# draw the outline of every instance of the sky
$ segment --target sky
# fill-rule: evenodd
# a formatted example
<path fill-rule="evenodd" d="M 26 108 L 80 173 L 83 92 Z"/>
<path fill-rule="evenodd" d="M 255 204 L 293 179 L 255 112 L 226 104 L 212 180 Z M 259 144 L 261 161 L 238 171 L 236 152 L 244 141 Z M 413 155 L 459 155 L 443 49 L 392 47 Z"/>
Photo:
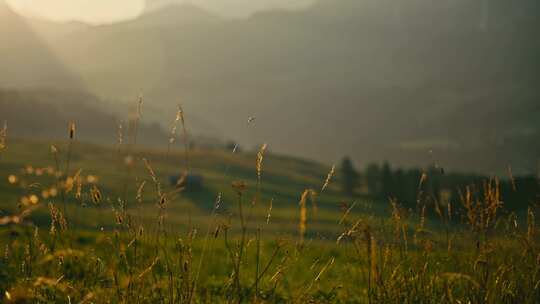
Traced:
<path fill-rule="evenodd" d="M 144 10 L 145 4 L 145 0 L 5 0 L 14 10 L 23 15 L 43 18 L 61 22 L 70 21 L 80 21 L 93 24 L 109 23 L 128 19 L 136 17 Z M 181 2 L 189 2 L 201 7 L 224 15 L 235 16 L 243 16 L 259 10 L 277 8 L 296 8 L 304 6 L 312 2 L 314 0 L 174 0 Z M 151 0 L 154 2 L 171 2 L 171 0 Z"/>
<path fill-rule="evenodd" d="M 89 23 L 104 23 L 117 21 L 132 18 L 140 14 L 144 7 L 144 0 L 5 0 L 14 10 L 24 15 L 29 16 L 39 17 L 56 21 L 81 21 Z"/>

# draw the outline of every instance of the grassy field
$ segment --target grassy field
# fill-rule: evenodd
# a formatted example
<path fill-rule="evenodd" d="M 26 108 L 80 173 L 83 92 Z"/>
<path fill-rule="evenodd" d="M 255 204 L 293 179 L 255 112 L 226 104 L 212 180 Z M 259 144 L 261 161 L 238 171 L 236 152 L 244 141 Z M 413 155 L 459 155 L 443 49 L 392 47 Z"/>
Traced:
<path fill-rule="evenodd" d="M 365 197 L 347 198 L 340 193 L 338 173 L 320 164 L 276 155 L 265 149 L 251 153 L 235 153 L 223 150 L 191 150 L 187 153 L 179 146 L 170 151 L 131 148 L 127 145 L 109 148 L 72 141 L 57 143 L 11 140 L 7 149 L 0 153 L 0 197 L 1 219 L 0 296 L 4 302 L 27 303 L 313 303 L 540 303 L 540 247 L 535 219 L 539 210 L 533 206 L 519 215 L 503 212 L 496 181 L 488 182 L 481 193 L 465 193 L 461 201 L 446 205 L 419 204 L 418 210 L 406 210 L 396 202 L 377 202 Z M 168 177 L 186 172 L 203 177 L 202 189 L 196 191 L 170 185 Z"/>
<path fill-rule="evenodd" d="M 298 204 L 304 189 L 321 189 L 331 168 L 312 162 L 265 153 L 264 166 L 259 186 L 256 168 L 256 153 L 235 153 L 223 150 L 195 150 L 188 152 L 189 173 L 203 178 L 201 190 L 175 192 L 176 187 L 170 184 L 169 178 L 184 173 L 186 160 L 183 150 L 168 153 L 162 150 L 136 150 L 127 157 L 125 151 L 88 144 L 75 143 L 70 153 L 70 177 L 79 174 L 81 181 L 80 197 L 76 198 L 77 184 L 65 198 L 68 214 L 74 217 L 70 220 L 80 229 L 97 230 L 103 227 L 114 228 L 114 218 L 111 209 L 118 206 L 120 200 L 126 201 L 127 208 L 132 212 L 133 219 L 146 225 L 154 224 L 159 215 L 158 203 L 160 196 L 150 170 L 154 172 L 156 180 L 163 193 L 169 193 L 164 211 L 165 223 L 180 229 L 205 225 L 219 196 L 220 207 L 217 213 L 222 217 L 234 216 L 237 206 L 237 197 L 231 185 L 237 180 L 246 183 L 245 197 L 252 220 L 247 223 L 251 225 L 266 221 L 271 201 L 272 207 L 271 218 L 275 232 L 296 235 L 298 230 Z M 0 182 L 2 200 L 11 204 L 2 204 L 2 211 L 16 213 L 21 197 L 28 197 L 33 194 L 40 198 L 39 208 L 32 212 L 33 221 L 42 224 L 49 224 L 49 212 L 46 207 L 48 199 L 64 207 L 60 192 L 56 197 L 44 199 L 42 195 L 43 190 L 57 187 L 58 180 L 53 172 L 66 170 L 67 146 L 63 144 L 56 144 L 57 156 L 51 153 L 51 144 L 42 142 L 16 141 L 10 144 L 10 148 L 2 157 L 0 168 L 2 175 Z M 342 195 L 338 186 L 330 182 L 323 195 L 319 196 L 316 201 L 317 212 L 309 216 L 313 221 L 313 233 L 336 232 L 335 224 L 340 220 L 343 203 L 351 203 L 351 199 Z M 359 198 L 355 212 L 377 208 L 377 212 L 384 212 L 388 206 L 381 204 L 375 204 L 366 198 Z M 102 195 L 99 203 L 95 203 L 91 196 L 94 185 Z M 17 183 L 10 185 L 8 179 L 11 174 L 17 178 Z M 125 165 L 126 157 L 132 158 L 132 165 Z M 58 159 L 58 171 L 55 159 Z"/>

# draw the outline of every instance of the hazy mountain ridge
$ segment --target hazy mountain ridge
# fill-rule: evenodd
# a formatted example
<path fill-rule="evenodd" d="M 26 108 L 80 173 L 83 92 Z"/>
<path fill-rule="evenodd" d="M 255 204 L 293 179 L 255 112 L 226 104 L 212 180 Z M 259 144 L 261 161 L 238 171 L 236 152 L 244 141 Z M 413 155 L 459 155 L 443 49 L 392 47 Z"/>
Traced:
<path fill-rule="evenodd" d="M 259 11 L 263 11 L 275 9 L 277 7 L 289 10 L 305 8 L 314 2 L 316 0 L 259 0 L 255 1 L 251 0 L 222 0 L 218 1 L 212 0 L 199 0 L 195 1 L 185 0 L 146 0 L 145 12 L 151 12 L 162 9 L 172 4 L 184 4 L 195 3 L 199 6 L 213 13 L 229 18 L 245 18 Z"/>
<path fill-rule="evenodd" d="M 536 87 L 540 65 L 536 54 L 540 51 L 538 5 L 536 1 L 511 2 L 499 0 L 481 2 L 459 1 L 433 3 L 425 0 L 384 1 L 321 0 L 307 10 L 293 12 L 277 11 L 255 14 L 247 19 L 221 20 L 198 18 L 186 25 L 181 6 L 163 9 L 129 22 L 91 28 L 69 36 L 54 46 L 59 55 L 74 72 L 81 77 L 87 89 L 103 97 L 125 100 L 140 90 L 150 99 L 153 107 L 172 110 L 179 101 L 187 112 L 202 119 L 209 130 L 222 130 L 225 137 L 233 137 L 244 143 L 267 141 L 277 150 L 318 159 L 333 160 L 347 153 L 363 163 L 370 160 L 386 158 L 404 165 L 432 161 L 427 154 L 428 149 L 440 150 L 448 165 L 457 169 L 463 166 L 452 147 L 459 147 L 472 160 L 470 165 L 483 170 L 495 170 L 491 161 L 487 166 L 484 155 L 495 148 L 500 150 L 495 160 L 503 167 L 521 157 L 493 138 L 503 138 L 504 145 L 524 136 L 526 142 L 538 137 L 539 124 L 533 117 L 540 112 L 537 106 L 540 95 Z M 538 159 L 537 148 L 532 147 L 520 169 L 533 170 Z M 247 127 L 245 122 L 249 116 L 256 116 L 255 126 Z M 163 116 L 149 114 L 154 119 L 163 121 Z M 405 146 L 417 149 L 403 151 Z M 442 145 L 430 142 L 447 142 Z"/>
<path fill-rule="evenodd" d="M 161 8 L 144 13 L 139 18 L 115 24 L 116 29 L 122 27 L 132 29 L 140 29 L 160 27 L 196 26 L 202 26 L 219 22 L 222 18 L 196 6 L 190 4 L 170 3 L 168 5 Z"/>
<path fill-rule="evenodd" d="M 75 88 L 80 87 L 79 79 L 74 75 L 68 69 L 49 48 L 43 39 L 37 35 L 30 25 L 30 22 L 14 13 L 3 1 L 0 1 L 0 41 L 0 64 L 2 68 L 2 72 L 0 76 L 0 87 L 59 87 L 61 86 Z"/>
<path fill-rule="evenodd" d="M 8 89 L 0 89 L 0 121 L 7 121 L 10 138 L 38 138 L 52 140 L 66 140 L 68 135 L 68 125 L 71 121 L 76 123 L 77 140 L 110 145 L 116 144 L 118 140 L 118 132 L 119 124 L 123 124 L 124 140 L 129 140 L 128 127 L 127 122 L 129 117 L 120 117 L 105 110 L 108 106 L 92 95 L 76 91 L 48 90 L 44 89 L 23 91 Z M 139 142 L 147 145 L 159 143 L 164 145 L 167 141 L 168 135 L 159 125 L 141 122 L 138 131 Z"/>

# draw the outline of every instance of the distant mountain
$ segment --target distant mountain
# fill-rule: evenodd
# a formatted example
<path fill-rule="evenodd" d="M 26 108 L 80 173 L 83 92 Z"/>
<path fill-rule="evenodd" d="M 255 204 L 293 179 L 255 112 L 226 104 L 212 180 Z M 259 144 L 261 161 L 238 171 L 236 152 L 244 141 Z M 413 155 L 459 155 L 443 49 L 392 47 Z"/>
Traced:
<path fill-rule="evenodd" d="M 164 4 L 160 8 L 147 11 L 137 19 L 124 22 L 115 25 L 116 28 L 125 27 L 132 29 L 146 29 L 158 27 L 196 26 L 202 26 L 219 22 L 221 18 L 205 10 L 193 5 L 187 4 L 180 4 L 170 0 L 170 3 Z"/>
<path fill-rule="evenodd" d="M 150 12 L 156 11 L 173 4 L 184 4 L 195 3 L 203 8 L 221 16 L 228 17 L 245 17 L 259 11 L 279 8 L 284 9 L 299 9 L 304 8 L 316 1 L 314 0 L 242 0 L 198 0 L 194 1 L 186 0 L 146 0 L 146 7 L 145 11 Z"/>
<path fill-rule="evenodd" d="M 34 18 L 26 18 L 25 20 L 31 30 L 39 37 L 46 41 L 50 46 L 54 47 L 54 43 L 68 35 L 76 34 L 78 32 L 88 30 L 91 26 L 85 23 L 74 21 L 61 23 L 53 22 L 44 19 Z"/>
<path fill-rule="evenodd" d="M 127 114 L 123 117 L 111 114 L 104 110 L 107 106 L 101 101 L 90 94 L 74 91 L 42 89 L 36 90 L 12 90 L 0 89 L 0 120 L 3 124 L 4 120 L 8 122 L 9 137 L 20 138 L 34 138 L 52 140 L 66 140 L 68 135 L 68 125 L 71 121 L 76 123 L 77 135 L 77 140 L 112 145 L 117 144 L 119 124 L 123 124 L 124 141 L 129 142 L 128 119 Z M 138 142 L 145 145 L 159 144 L 165 147 L 169 136 L 159 125 L 141 122 L 138 128 Z"/>
<path fill-rule="evenodd" d="M 21 17 L 15 13 L 2 1 L 0 1 L 0 64 L 1 68 L 0 79 L 0 87 L 34 87 L 38 86 L 61 87 L 80 87 L 78 80 L 51 50 L 43 38 L 38 35 L 32 27 L 29 21 Z"/>
<path fill-rule="evenodd" d="M 387 159 L 400 165 L 413 165 L 437 162 L 454 170 L 480 170 L 484 172 L 502 172 L 510 163 L 516 171 L 536 172 L 540 155 L 540 108 L 540 91 L 538 85 L 540 78 L 540 2 L 533 0 L 514 1 L 500 0 L 471 1 L 385 0 L 320 0 L 308 9 L 293 11 L 277 10 L 257 13 L 245 19 L 223 19 L 191 6 L 159 6 L 133 21 L 84 29 L 65 36 L 55 44 L 56 55 L 84 82 L 85 88 L 103 98 L 125 100 L 142 90 L 152 111 L 146 115 L 160 121 L 181 102 L 188 116 L 192 115 L 209 132 L 219 131 L 223 137 L 236 139 L 245 145 L 267 142 L 277 151 L 333 162 L 346 153 L 363 164 L 369 161 Z M 248 126 L 247 119 L 251 115 L 257 119 Z"/>

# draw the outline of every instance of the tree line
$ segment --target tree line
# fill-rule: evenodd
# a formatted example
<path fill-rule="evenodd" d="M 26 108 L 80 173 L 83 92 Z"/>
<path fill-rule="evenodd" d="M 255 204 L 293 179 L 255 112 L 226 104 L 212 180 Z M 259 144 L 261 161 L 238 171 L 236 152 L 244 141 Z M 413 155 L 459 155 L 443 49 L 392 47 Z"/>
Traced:
<path fill-rule="evenodd" d="M 440 166 L 431 166 L 427 168 L 393 168 L 389 162 L 377 163 L 370 163 L 362 170 L 358 170 L 350 158 L 346 157 L 341 161 L 340 172 L 340 183 L 342 191 L 349 196 L 364 196 L 379 201 L 395 200 L 402 206 L 408 208 L 416 208 L 420 203 L 433 202 L 444 204 L 449 202 L 458 203 L 463 197 L 467 190 L 476 195 L 481 196 L 487 183 L 498 184 L 503 204 L 507 210 L 522 210 L 533 204 L 540 203 L 540 182 L 537 176 L 532 175 L 518 176 L 507 176 L 503 178 L 491 177 L 485 175 L 447 172 Z"/>

